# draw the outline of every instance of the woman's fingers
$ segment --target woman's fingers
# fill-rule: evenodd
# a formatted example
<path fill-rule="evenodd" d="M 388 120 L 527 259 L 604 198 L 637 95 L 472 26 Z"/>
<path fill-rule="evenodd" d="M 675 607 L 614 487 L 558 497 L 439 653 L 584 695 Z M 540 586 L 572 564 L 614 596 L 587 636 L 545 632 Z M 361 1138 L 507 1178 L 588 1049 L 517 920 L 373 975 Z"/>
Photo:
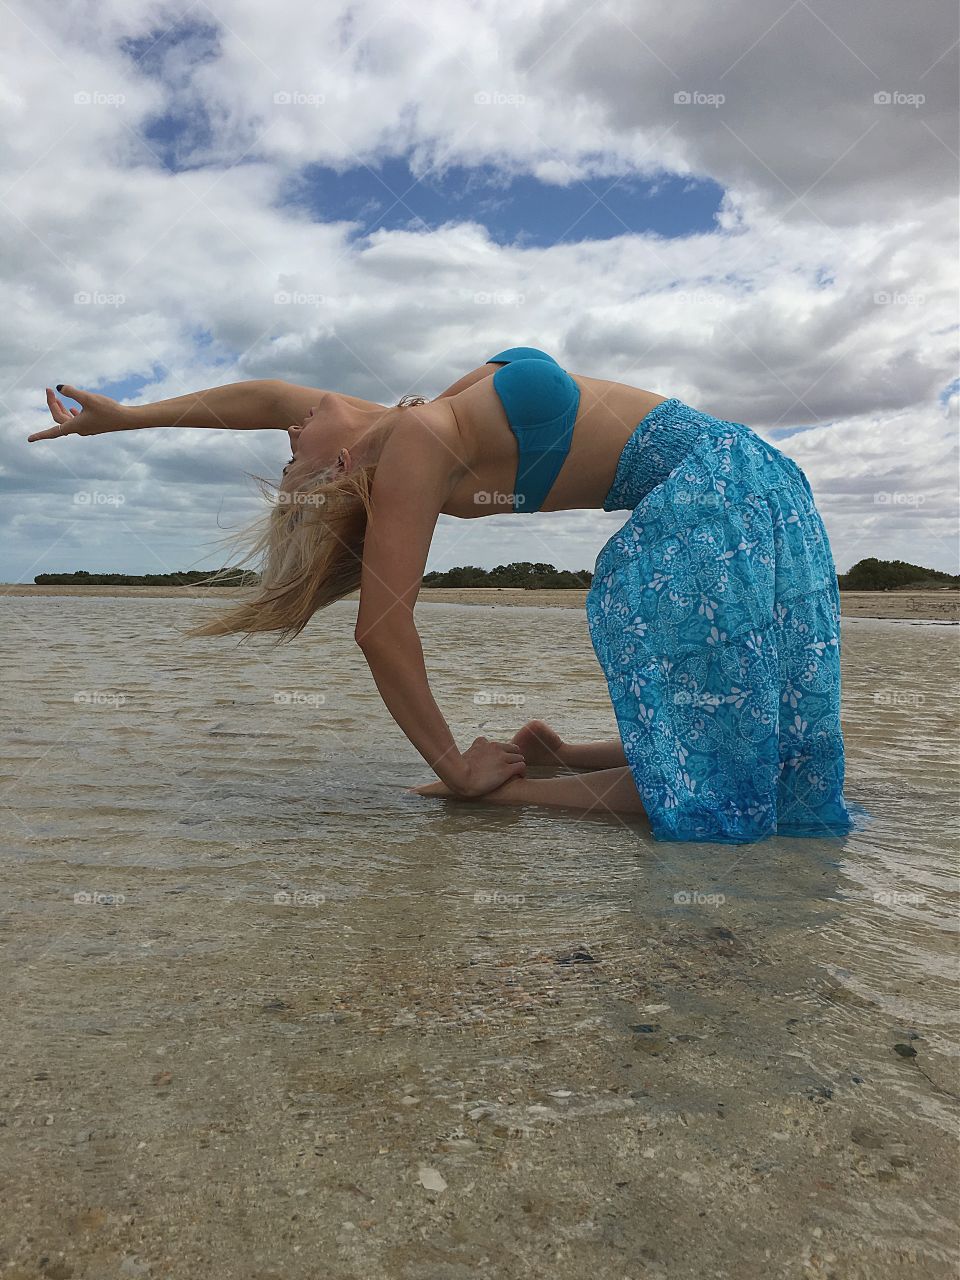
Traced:
<path fill-rule="evenodd" d="M 51 415 L 56 425 L 43 431 L 36 432 L 28 436 L 28 442 L 49 439 L 70 433 L 73 420 L 81 414 L 82 410 L 74 409 L 68 410 L 55 394 L 51 388 L 46 388 L 46 401 Z"/>
<path fill-rule="evenodd" d="M 84 406 L 87 396 L 86 392 L 69 384 L 58 384 L 57 390 L 68 397 L 76 401 L 82 406 Z"/>

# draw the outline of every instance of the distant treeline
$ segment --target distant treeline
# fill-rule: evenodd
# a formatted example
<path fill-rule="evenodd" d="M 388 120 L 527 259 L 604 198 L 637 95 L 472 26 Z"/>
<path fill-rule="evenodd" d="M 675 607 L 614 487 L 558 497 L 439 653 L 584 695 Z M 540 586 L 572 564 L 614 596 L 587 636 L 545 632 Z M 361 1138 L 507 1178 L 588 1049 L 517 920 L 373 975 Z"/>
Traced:
<path fill-rule="evenodd" d="M 960 576 L 953 575 L 900 561 L 886 561 L 873 558 L 866 558 L 856 563 L 846 574 L 838 575 L 840 590 L 888 590 L 900 588 L 931 588 L 960 586 Z"/>
<path fill-rule="evenodd" d="M 570 589 L 590 587 L 593 575 L 589 570 L 576 571 L 558 570 L 552 564 L 524 562 L 516 562 L 506 565 L 501 565 L 489 570 L 473 566 L 456 567 L 445 572 L 431 572 L 424 575 L 422 584 L 426 587 L 472 588 L 520 588 L 525 589 L 566 588 Z"/>
<path fill-rule="evenodd" d="M 77 571 L 70 573 L 36 575 L 34 581 L 37 585 L 76 585 L 187 586 L 210 582 L 210 585 L 228 587 L 256 585 L 260 576 L 252 572 L 229 568 L 221 571 L 186 571 L 163 574 L 92 573 L 85 571 Z M 209 582 L 216 575 L 216 581 Z"/>
<path fill-rule="evenodd" d="M 588 570 L 575 571 L 559 570 L 547 563 L 515 562 L 489 569 L 472 566 L 456 567 L 444 572 L 429 572 L 422 577 L 424 587 L 468 588 L 583 589 L 591 585 L 592 573 Z M 39 585 L 103 585 L 188 586 L 207 584 L 215 586 L 251 586 L 259 583 L 259 575 L 251 571 L 228 568 L 218 571 L 185 571 L 174 573 L 141 575 L 80 572 L 36 575 L 34 582 Z M 894 589 L 960 587 L 960 577 L 900 561 L 884 561 L 869 557 L 858 562 L 845 574 L 838 575 L 840 590 L 890 590 Z"/>

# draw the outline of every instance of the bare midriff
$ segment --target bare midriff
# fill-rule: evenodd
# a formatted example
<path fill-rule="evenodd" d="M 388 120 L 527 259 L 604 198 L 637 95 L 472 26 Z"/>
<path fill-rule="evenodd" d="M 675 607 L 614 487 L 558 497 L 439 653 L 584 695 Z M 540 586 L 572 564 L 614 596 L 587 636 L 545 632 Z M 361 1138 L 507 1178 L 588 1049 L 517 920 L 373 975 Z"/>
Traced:
<path fill-rule="evenodd" d="M 543 512 L 577 509 L 601 509 L 610 489 L 623 448 L 639 423 L 659 404 L 669 397 L 624 384 L 571 374 L 580 390 L 580 401 L 570 449 L 554 485 L 541 508 Z M 462 444 L 465 466 L 442 510 L 444 514 L 464 518 L 511 513 L 519 449 L 490 376 L 474 384 L 451 400 Z"/>

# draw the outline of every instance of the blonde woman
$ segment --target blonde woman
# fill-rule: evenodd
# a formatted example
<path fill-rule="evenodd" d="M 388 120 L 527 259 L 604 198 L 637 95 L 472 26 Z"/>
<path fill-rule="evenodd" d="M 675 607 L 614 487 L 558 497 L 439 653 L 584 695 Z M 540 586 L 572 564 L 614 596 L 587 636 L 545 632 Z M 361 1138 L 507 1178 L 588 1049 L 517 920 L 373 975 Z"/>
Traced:
<path fill-rule="evenodd" d="M 647 815 L 655 839 L 743 843 L 773 835 L 840 836 L 852 825 L 843 797 L 844 755 L 840 726 L 839 597 L 829 542 L 806 480 L 798 466 L 742 424 L 713 417 L 680 401 L 623 383 L 568 373 L 545 351 L 523 347 L 500 351 L 429 402 L 410 396 L 391 408 L 356 397 L 269 380 L 234 384 L 133 408 L 70 386 L 57 387 L 81 406 L 71 410 L 49 389 L 46 398 L 56 425 L 29 440 L 159 426 L 287 429 L 292 454 L 253 552 L 259 555 L 262 581 L 252 595 L 194 631 L 205 636 L 267 632 L 292 640 L 318 610 L 360 587 L 356 636 L 387 709 L 439 779 L 420 794 Z M 557 512 L 582 509 L 625 510 L 632 514 L 600 553 L 586 607 L 592 639 L 610 690 L 620 737 L 606 742 L 567 745 L 542 721 L 526 725 L 509 743 L 479 739 L 461 751 L 431 692 L 413 613 L 438 515 L 474 519 L 504 512 Z M 551 778 L 526 778 L 527 764 L 560 764 L 582 772 Z"/>

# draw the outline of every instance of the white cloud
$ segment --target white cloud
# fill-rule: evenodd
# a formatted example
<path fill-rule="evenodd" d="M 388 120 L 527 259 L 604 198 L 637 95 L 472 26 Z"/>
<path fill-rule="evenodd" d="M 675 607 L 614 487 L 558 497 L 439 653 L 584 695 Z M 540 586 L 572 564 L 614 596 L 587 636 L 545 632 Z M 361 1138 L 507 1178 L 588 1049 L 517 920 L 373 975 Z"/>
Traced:
<path fill-rule="evenodd" d="M 861 5 L 817 15 L 811 5 L 621 6 L 617 9 L 453 4 L 255 5 L 239 0 L 189 11 L 205 28 L 174 44 L 180 9 L 116 1 L 96 9 L 22 8 L 0 82 L 5 341 L 1 345 L 5 578 L 56 568 L 149 568 L 151 552 L 171 568 L 209 562 L 217 518 L 240 525 L 257 510 L 240 470 L 276 471 L 285 458 L 283 437 L 163 432 L 27 447 L 24 436 L 42 422 L 42 385 L 149 379 L 139 400 L 248 377 L 277 376 L 388 401 L 411 389 L 433 394 L 504 344 L 533 343 L 555 352 L 572 371 L 633 382 L 762 431 L 822 423 L 781 443 L 811 473 L 841 567 L 868 553 L 954 567 L 955 472 L 946 460 L 956 428 L 936 400 L 956 373 L 955 160 L 949 150 L 956 64 L 951 15 L 938 3 L 918 11 Z M 560 185 L 587 181 L 598 196 L 620 174 L 682 173 L 714 178 L 728 189 L 716 231 L 673 240 L 650 234 L 543 247 L 497 246 L 479 221 L 451 222 L 435 231 L 383 230 L 353 241 L 350 224 L 315 222 L 279 197 L 304 164 L 367 164 L 398 153 L 434 176 L 447 164 L 488 164 Z M 619 518 L 588 513 L 441 524 L 434 563 L 551 559 L 568 567 L 585 567 Z M 167 148 L 148 127 L 167 112 L 181 122 L 177 174 L 163 167 Z M 90 483 L 124 491 L 124 505 L 77 511 L 71 494 Z M 725 94 L 720 106 L 673 103 L 676 90 Z M 885 90 L 926 95 L 921 107 L 872 101 Z M 875 502 L 899 481 L 923 501 Z M 136 64 L 118 42 L 153 35 Z M 522 304 L 478 304 L 477 293 L 523 296 Z M 277 304 L 282 291 L 309 300 Z M 84 292 L 113 301 L 74 302 Z"/>

